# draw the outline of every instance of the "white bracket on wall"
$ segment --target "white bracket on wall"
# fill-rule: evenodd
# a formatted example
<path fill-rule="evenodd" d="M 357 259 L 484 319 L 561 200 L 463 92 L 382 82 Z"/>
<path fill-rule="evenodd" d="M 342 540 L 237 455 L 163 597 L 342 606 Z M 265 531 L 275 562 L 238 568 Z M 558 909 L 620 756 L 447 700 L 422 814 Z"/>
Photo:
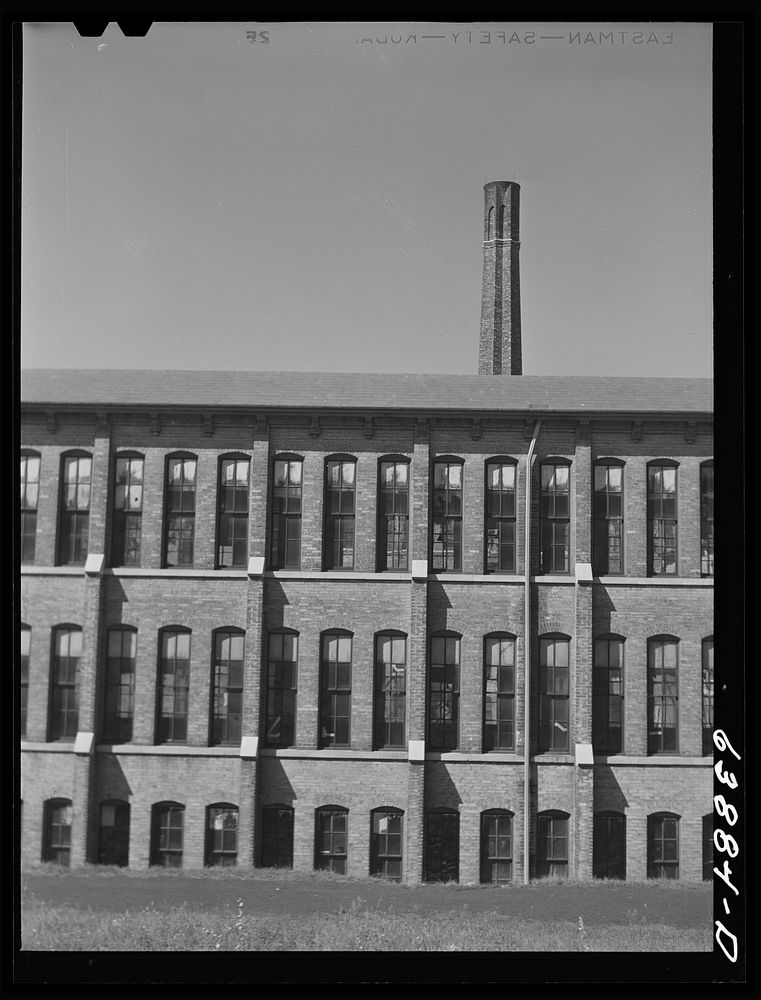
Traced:
<path fill-rule="evenodd" d="M 104 554 L 94 553 L 90 553 L 87 557 L 84 566 L 84 572 L 86 576 L 96 577 L 101 575 L 104 567 L 105 559 Z"/>
<path fill-rule="evenodd" d="M 575 744 L 575 762 L 577 766 L 593 766 L 594 760 L 593 748 L 591 744 Z"/>
<path fill-rule="evenodd" d="M 263 556 L 253 556 L 249 558 L 247 568 L 247 575 L 250 577 L 258 577 L 263 576 L 265 560 Z"/>
<path fill-rule="evenodd" d="M 428 575 L 428 564 L 427 560 L 412 560 L 412 576 L 413 580 L 426 580 Z"/>
<path fill-rule="evenodd" d="M 425 758 L 425 740 L 410 740 L 408 744 L 408 757 L 410 762 L 424 762 Z"/>
<path fill-rule="evenodd" d="M 256 760 L 258 753 L 258 748 L 259 738 L 257 737 L 244 736 L 241 739 L 240 751 L 239 756 L 244 759 L 249 759 Z"/>
<path fill-rule="evenodd" d="M 585 562 L 575 564 L 575 578 L 577 583 L 589 583 L 593 581 L 592 564 Z"/>
<path fill-rule="evenodd" d="M 90 732 L 83 732 L 79 731 L 76 735 L 73 747 L 74 754 L 88 755 L 92 753 L 94 742 L 94 733 Z"/>

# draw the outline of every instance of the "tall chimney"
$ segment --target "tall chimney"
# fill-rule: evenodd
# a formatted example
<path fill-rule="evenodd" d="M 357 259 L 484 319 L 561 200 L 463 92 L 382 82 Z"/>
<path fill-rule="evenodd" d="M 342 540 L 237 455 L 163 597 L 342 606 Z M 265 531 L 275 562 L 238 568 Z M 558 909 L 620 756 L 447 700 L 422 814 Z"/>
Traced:
<path fill-rule="evenodd" d="M 482 305 L 479 353 L 479 375 L 522 375 L 519 265 L 519 186 L 516 182 L 495 181 L 485 184 Z"/>

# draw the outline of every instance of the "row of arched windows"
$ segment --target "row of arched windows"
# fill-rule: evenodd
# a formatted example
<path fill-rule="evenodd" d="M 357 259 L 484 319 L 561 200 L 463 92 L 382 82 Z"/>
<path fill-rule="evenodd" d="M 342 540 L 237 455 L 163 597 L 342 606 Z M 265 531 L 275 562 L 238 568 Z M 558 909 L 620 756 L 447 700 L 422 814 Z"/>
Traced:
<path fill-rule="evenodd" d="M 494 632 L 482 637 L 482 752 L 516 750 L 516 636 L 508 632 Z M 404 748 L 406 743 L 408 636 L 400 630 L 386 630 L 374 636 L 373 748 Z M 279 748 L 295 745 L 300 634 L 286 628 L 268 633 L 263 678 L 263 745 Z M 351 747 L 354 634 L 347 629 L 325 630 L 320 637 L 319 698 L 319 746 Z M 209 707 L 209 744 L 234 746 L 242 739 L 245 631 L 228 626 L 213 631 Z M 596 753 L 608 755 L 625 752 L 625 636 L 609 634 L 593 638 L 593 744 Z M 428 746 L 432 750 L 456 750 L 460 737 L 460 682 L 462 634 L 450 631 L 432 635 L 429 640 L 427 719 Z M 186 742 L 188 735 L 192 631 L 181 625 L 159 630 L 155 742 Z M 538 751 L 567 751 L 570 745 L 570 637 L 559 632 L 538 636 Z M 647 698 L 648 754 L 679 752 L 679 638 L 670 634 L 647 639 Z M 101 737 L 113 743 L 128 743 L 133 737 L 138 629 L 124 625 L 107 629 Z M 78 681 L 83 632 L 79 626 L 61 625 L 53 629 L 48 733 L 51 740 L 75 738 L 78 724 Z M 713 636 L 702 639 L 701 691 L 703 754 L 712 754 L 713 704 Z M 21 734 L 26 734 L 31 629 L 21 625 Z"/>
<path fill-rule="evenodd" d="M 425 816 L 424 873 L 425 881 L 457 881 L 459 877 L 459 813 L 453 809 L 429 809 Z M 480 814 L 480 882 L 490 884 L 507 884 L 513 880 L 513 813 L 504 809 L 491 809 Z M 404 841 L 404 811 L 395 807 L 380 807 L 370 812 L 370 853 L 369 874 L 400 882 L 403 875 Z M 569 814 L 555 809 L 537 814 L 534 871 L 536 878 L 566 879 L 569 874 Z M 314 868 L 343 874 L 347 873 L 349 810 L 339 805 L 323 805 L 314 811 Z M 182 867 L 185 844 L 185 805 L 167 800 L 151 807 L 150 865 L 165 867 Z M 626 817 L 622 812 L 596 812 L 593 825 L 593 877 L 626 879 Z M 205 807 L 204 865 L 211 866 L 232 866 L 238 863 L 238 806 L 223 801 Z M 285 804 L 263 805 L 260 814 L 261 830 L 258 862 L 261 867 L 293 867 L 294 810 Z M 662 811 L 647 817 L 647 877 L 674 879 L 679 877 L 679 815 Z M 130 804 L 119 799 L 99 803 L 97 858 L 98 864 L 124 866 L 129 864 Z M 70 862 L 72 818 L 72 801 L 58 798 L 44 803 L 42 860 L 68 866 Z M 703 818 L 703 879 L 711 879 L 713 864 L 713 827 L 710 813 Z"/>
<path fill-rule="evenodd" d="M 436 457 L 431 464 L 430 559 L 433 573 L 462 571 L 465 458 L 453 455 Z M 198 456 L 188 451 L 165 455 L 161 565 L 165 567 L 194 566 L 195 553 Z M 516 573 L 517 458 L 497 455 L 484 461 L 484 573 Z M 378 458 L 376 490 L 377 514 L 376 571 L 409 569 L 409 507 L 411 459 L 401 454 Z M 355 563 L 355 521 L 357 505 L 357 456 L 338 454 L 324 459 L 323 570 L 353 570 Z M 592 501 L 594 571 L 597 576 L 625 573 L 625 462 L 615 457 L 595 458 Z M 248 560 L 250 455 L 236 452 L 218 458 L 215 568 L 245 568 Z M 271 569 L 301 569 L 303 454 L 280 453 L 272 461 L 269 563 Z M 112 524 L 109 561 L 112 566 L 140 566 L 146 457 L 140 452 L 122 451 L 114 456 L 111 494 Z M 652 576 L 678 574 L 678 461 L 660 457 L 646 464 L 648 572 Z M 570 573 L 571 461 L 568 457 L 545 457 L 539 463 L 540 513 L 540 573 Z M 82 564 L 87 556 L 93 455 L 81 450 L 61 455 L 57 564 Z M 21 455 L 21 561 L 34 562 L 41 455 L 26 448 Z M 713 576 L 713 460 L 700 465 L 700 569 L 703 576 Z"/>

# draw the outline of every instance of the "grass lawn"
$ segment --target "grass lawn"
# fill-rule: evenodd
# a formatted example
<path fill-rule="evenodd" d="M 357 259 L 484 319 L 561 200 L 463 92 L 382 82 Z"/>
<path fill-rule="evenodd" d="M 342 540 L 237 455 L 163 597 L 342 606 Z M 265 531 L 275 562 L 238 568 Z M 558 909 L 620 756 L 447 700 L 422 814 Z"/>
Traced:
<path fill-rule="evenodd" d="M 710 885 L 663 882 L 632 884 L 609 881 L 578 884 L 545 882 L 505 887 L 444 885 L 404 886 L 379 880 L 279 871 L 167 871 L 126 872 L 120 869 L 94 868 L 72 871 L 46 867 L 22 873 L 22 950 L 49 951 L 609 951 L 670 952 L 712 950 L 712 893 Z"/>

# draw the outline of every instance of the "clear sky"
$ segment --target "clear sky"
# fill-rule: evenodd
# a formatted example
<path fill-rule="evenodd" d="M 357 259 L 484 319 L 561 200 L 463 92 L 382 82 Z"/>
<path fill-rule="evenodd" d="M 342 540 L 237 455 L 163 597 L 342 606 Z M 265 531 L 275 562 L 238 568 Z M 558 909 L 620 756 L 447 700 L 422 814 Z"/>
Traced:
<path fill-rule="evenodd" d="M 711 26 L 707 24 L 377 22 L 293 24 L 156 22 L 145 38 L 125 38 L 113 22 L 101 38 L 81 38 L 69 22 L 24 25 L 22 189 L 22 362 L 25 367 L 158 368 L 476 373 L 480 314 L 483 184 L 490 180 L 514 180 L 521 184 L 521 277 L 524 374 L 711 375 L 712 362 Z"/>

